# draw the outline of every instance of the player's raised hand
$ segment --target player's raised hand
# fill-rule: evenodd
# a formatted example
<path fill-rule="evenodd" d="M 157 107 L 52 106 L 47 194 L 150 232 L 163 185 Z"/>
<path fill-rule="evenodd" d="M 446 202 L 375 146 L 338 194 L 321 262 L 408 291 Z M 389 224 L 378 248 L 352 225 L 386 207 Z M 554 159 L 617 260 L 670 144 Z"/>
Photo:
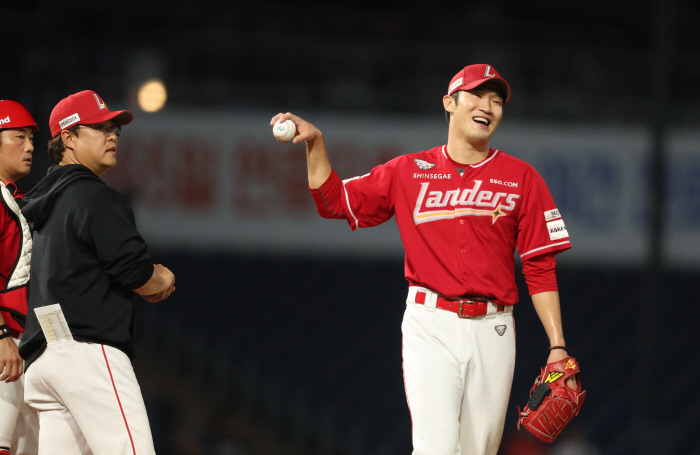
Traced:
<path fill-rule="evenodd" d="M 2 373 L 0 380 L 9 383 L 13 382 L 19 379 L 23 371 L 23 362 L 18 352 L 17 346 L 11 337 L 0 339 L 0 370 Z"/>
<path fill-rule="evenodd" d="M 295 115 L 289 112 L 285 113 L 279 113 L 272 118 L 270 124 L 271 126 L 278 122 L 282 123 L 289 119 L 296 125 L 296 132 L 292 142 L 295 143 L 299 143 L 303 141 L 312 141 L 321 136 L 322 135 L 320 130 L 310 123 Z"/>
<path fill-rule="evenodd" d="M 276 114 L 270 121 L 270 125 L 274 125 L 288 121 L 294 122 L 295 131 L 292 143 L 306 142 L 309 183 L 309 188 L 314 189 L 319 188 L 328 178 L 332 171 L 326 152 L 323 136 L 320 130 L 310 123 L 291 113 L 289 112 Z M 289 139 L 286 136 L 279 140 L 285 141 Z"/>

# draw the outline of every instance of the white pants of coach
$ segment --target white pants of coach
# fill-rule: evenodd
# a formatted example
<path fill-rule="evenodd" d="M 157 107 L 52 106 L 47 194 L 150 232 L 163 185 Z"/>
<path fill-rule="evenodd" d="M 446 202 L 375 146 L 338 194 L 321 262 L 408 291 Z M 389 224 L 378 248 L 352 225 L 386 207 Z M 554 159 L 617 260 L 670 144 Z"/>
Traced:
<path fill-rule="evenodd" d="M 36 415 L 25 404 L 23 399 L 24 387 L 24 373 L 17 381 L 10 383 L 0 382 L 0 450 L 5 447 L 10 447 L 10 455 L 36 455 L 37 450 L 38 422 Z M 19 339 L 14 339 L 15 343 L 19 343 Z"/>
<path fill-rule="evenodd" d="M 435 308 L 436 294 L 423 288 L 410 287 L 402 326 L 403 338 L 403 363 L 405 388 L 413 426 L 413 455 L 496 455 L 501 440 L 512 382 L 515 360 L 515 333 L 511 306 L 501 312 L 497 312 L 497 307 L 489 302 L 489 314 L 470 319 L 460 318 L 455 313 Z M 416 290 L 427 293 L 425 304 L 415 304 Z"/>
<path fill-rule="evenodd" d="M 25 380 L 25 402 L 38 413 L 40 425 L 38 455 L 151 455 L 155 454 L 148 418 L 142 396 L 129 358 L 120 350 L 99 344 L 70 341 L 49 345 L 44 352 L 28 369 Z"/>

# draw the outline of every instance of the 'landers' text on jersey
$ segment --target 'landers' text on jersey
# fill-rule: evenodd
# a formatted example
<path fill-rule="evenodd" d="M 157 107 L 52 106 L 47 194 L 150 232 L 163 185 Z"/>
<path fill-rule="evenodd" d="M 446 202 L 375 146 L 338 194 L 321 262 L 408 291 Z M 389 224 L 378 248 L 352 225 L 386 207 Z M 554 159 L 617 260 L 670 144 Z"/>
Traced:
<path fill-rule="evenodd" d="M 478 191 L 482 184 L 482 180 L 474 180 L 475 187 L 461 190 L 435 191 L 429 191 L 429 183 L 422 183 L 413 217 L 415 224 L 444 219 L 471 215 L 491 217 L 494 224 L 498 218 L 513 210 L 516 205 L 516 200 L 520 198 L 520 194 L 510 194 L 502 192 L 495 192 L 484 190 Z M 453 207 L 453 211 L 439 210 L 443 207 Z"/>

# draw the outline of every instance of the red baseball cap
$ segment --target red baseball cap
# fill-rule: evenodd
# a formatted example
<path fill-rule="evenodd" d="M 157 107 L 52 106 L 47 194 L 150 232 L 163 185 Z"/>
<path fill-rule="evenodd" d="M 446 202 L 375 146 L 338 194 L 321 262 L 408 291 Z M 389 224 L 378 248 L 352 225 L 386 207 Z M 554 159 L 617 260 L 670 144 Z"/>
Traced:
<path fill-rule="evenodd" d="M 129 110 L 117 111 L 110 111 L 102 99 L 94 91 L 86 90 L 69 96 L 60 101 L 54 108 L 50 116 L 49 123 L 51 133 L 54 138 L 63 130 L 75 125 L 97 124 L 110 120 L 119 125 L 125 125 L 129 123 L 133 120 L 133 115 Z"/>
<path fill-rule="evenodd" d="M 25 107 L 19 103 L 9 100 L 0 100 L 0 129 L 31 127 L 35 133 L 39 129 L 34 119 Z"/>
<path fill-rule="evenodd" d="M 459 90 L 470 90 L 488 81 L 493 81 L 501 86 L 505 93 L 506 97 L 504 103 L 508 104 L 511 98 L 511 90 L 507 81 L 501 77 L 497 71 L 492 66 L 484 64 L 475 64 L 467 66 L 455 75 L 451 81 L 448 88 L 448 96 Z"/>

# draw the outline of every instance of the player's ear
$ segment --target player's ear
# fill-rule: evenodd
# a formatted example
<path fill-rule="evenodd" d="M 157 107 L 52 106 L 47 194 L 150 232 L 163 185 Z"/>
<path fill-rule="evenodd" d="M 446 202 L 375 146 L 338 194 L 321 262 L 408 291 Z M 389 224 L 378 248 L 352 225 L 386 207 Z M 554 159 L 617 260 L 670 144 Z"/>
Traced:
<path fill-rule="evenodd" d="M 453 97 L 448 95 L 443 96 L 443 101 L 444 109 L 448 112 L 453 113 L 455 109 L 455 103 Z"/>
<path fill-rule="evenodd" d="M 71 135 L 71 132 L 67 130 L 63 130 L 60 134 L 61 134 L 61 139 L 63 143 L 65 148 L 74 148 L 74 137 L 72 133 Z"/>

